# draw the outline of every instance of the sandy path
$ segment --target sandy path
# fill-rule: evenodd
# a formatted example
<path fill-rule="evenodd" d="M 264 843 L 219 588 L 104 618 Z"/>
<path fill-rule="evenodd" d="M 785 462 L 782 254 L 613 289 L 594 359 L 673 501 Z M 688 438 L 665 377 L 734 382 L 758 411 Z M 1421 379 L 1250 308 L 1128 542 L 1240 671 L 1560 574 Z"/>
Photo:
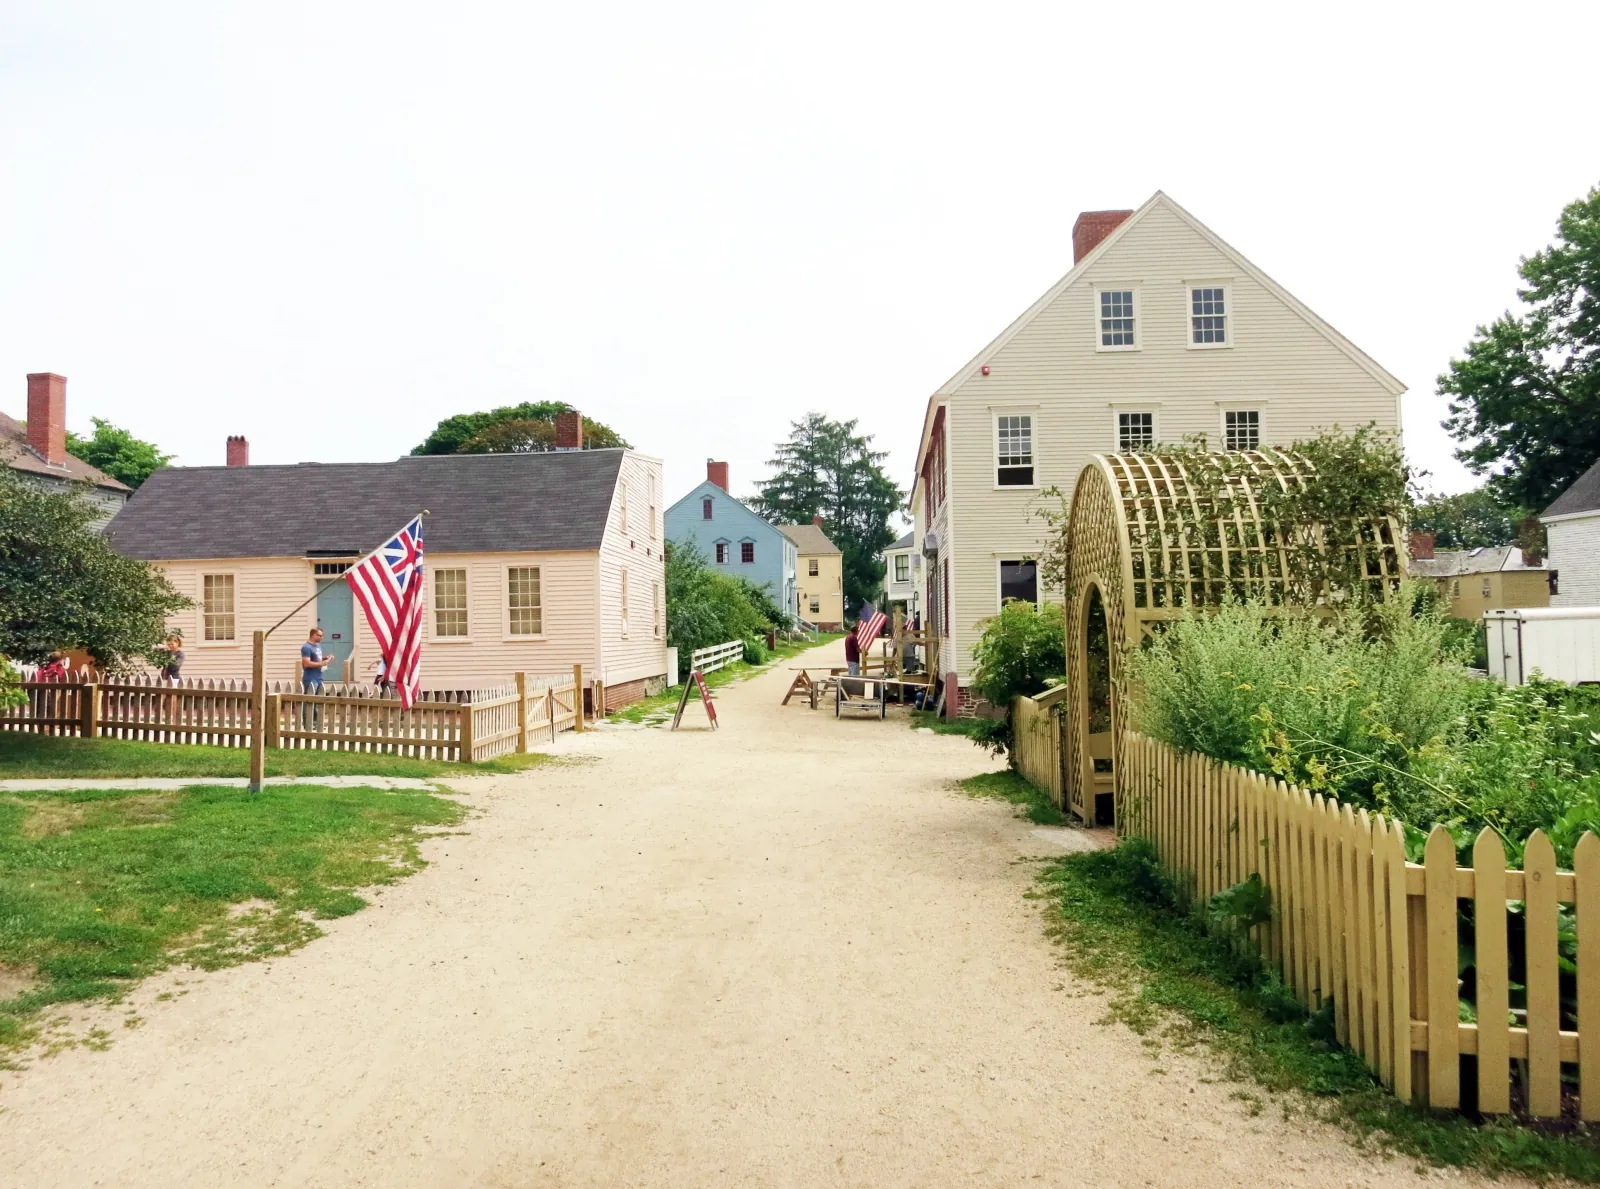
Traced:
<path fill-rule="evenodd" d="M 118 1033 L 109 1052 L 72 1050 L 0 1079 L 0 1182 L 7 1186 L 640 1186 L 1395 1185 L 1419 1181 L 1405 1163 L 1361 1157 L 1331 1132 L 1283 1122 L 1272 1110 L 1253 1120 L 1192 1059 L 1164 1056 L 1162 1076 L 1127 1030 L 1094 1024 L 1103 1007 L 1061 973 L 1026 890 L 1033 869 L 1017 857 L 1050 849 L 1005 807 L 942 791 L 944 782 L 988 766 L 967 742 L 775 704 L 789 675 L 784 668 L 721 694 L 721 732 L 605 731 L 563 744 L 593 760 L 474 784 L 470 799 L 483 811 L 466 834 L 427 842 L 431 866 L 293 957 L 202 977 L 173 1003 L 140 992 L 144 1027 Z"/>

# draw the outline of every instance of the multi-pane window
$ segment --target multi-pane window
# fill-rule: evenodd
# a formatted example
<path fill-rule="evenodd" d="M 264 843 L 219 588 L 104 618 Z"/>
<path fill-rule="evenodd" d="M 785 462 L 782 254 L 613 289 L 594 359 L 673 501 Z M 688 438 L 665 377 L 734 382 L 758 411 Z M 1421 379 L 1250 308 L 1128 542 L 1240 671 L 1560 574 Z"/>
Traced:
<path fill-rule="evenodd" d="M 1486 576 L 1482 581 L 1481 590 L 1481 597 L 1487 599 L 1492 597 L 1492 580 Z"/>
<path fill-rule="evenodd" d="M 894 581 L 899 582 L 909 582 L 910 559 L 908 554 L 897 554 L 894 560 Z"/>
<path fill-rule="evenodd" d="M 660 583 L 652 583 L 651 594 L 652 611 L 653 615 L 654 635 L 660 637 L 662 630 Z"/>
<path fill-rule="evenodd" d="M 1224 418 L 1224 440 L 1225 449 L 1231 451 L 1254 450 L 1260 447 L 1260 412 L 1255 410 L 1225 411 Z"/>
<path fill-rule="evenodd" d="M 1123 412 L 1118 414 L 1118 451 L 1124 453 L 1148 450 L 1154 446 L 1154 414 L 1149 412 Z"/>
<path fill-rule="evenodd" d="M 435 622 L 435 637 L 464 637 L 468 635 L 467 577 L 465 569 L 434 569 L 433 574 Z"/>
<path fill-rule="evenodd" d="M 1031 415 L 1002 415 L 997 418 L 997 462 L 996 481 L 998 485 L 1032 486 L 1034 473 L 1032 445 Z"/>
<path fill-rule="evenodd" d="M 1191 321 L 1192 343 L 1196 345 L 1225 345 L 1227 341 L 1225 290 L 1221 287 L 1196 287 L 1191 289 Z"/>
<path fill-rule="evenodd" d="M 1132 347 L 1136 345 L 1136 317 L 1134 303 L 1134 292 L 1130 290 L 1104 290 L 1099 293 L 1100 305 L 1100 344 L 1102 348 L 1115 347 Z"/>
<path fill-rule="evenodd" d="M 627 630 L 630 617 L 630 606 L 629 573 L 627 568 L 622 568 L 620 576 L 620 598 L 621 618 L 623 630 Z"/>
<path fill-rule="evenodd" d="M 713 498 L 707 497 L 702 499 L 702 516 L 703 520 L 713 520 Z"/>
<path fill-rule="evenodd" d="M 1000 564 L 1000 600 L 1002 604 L 1013 600 L 1037 603 L 1037 563 L 1030 560 L 1001 560 Z"/>
<path fill-rule="evenodd" d="M 814 577 L 819 575 L 819 559 L 813 558 L 808 561 L 808 575 Z"/>
<path fill-rule="evenodd" d="M 747 540 L 740 543 L 741 564 L 752 564 L 755 560 L 755 543 Z"/>
<path fill-rule="evenodd" d="M 811 614 L 818 614 L 820 611 L 820 600 L 817 598 L 813 598 L 809 600 L 809 610 Z"/>
<path fill-rule="evenodd" d="M 542 633 L 542 608 L 540 571 L 539 567 L 513 567 L 508 570 L 508 625 L 510 635 L 537 635 Z"/>
<path fill-rule="evenodd" d="M 235 615 L 235 587 L 233 574 L 209 574 L 202 577 L 202 591 L 203 638 L 208 641 L 231 641 L 236 638 Z"/>
<path fill-rule="evenodd" d="M 715 562 L 718 564 L 726 564 L 728 561 L 728 553 L 729 543 L 724 541 L 715 542 L 714 550 Z"/>

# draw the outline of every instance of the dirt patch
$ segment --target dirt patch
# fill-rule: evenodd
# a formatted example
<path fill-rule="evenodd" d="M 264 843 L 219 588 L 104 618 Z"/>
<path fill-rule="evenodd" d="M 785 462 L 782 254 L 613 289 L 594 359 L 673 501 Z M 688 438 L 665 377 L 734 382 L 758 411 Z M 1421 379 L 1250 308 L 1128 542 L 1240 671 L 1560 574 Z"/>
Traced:
<path fill-rule="evenodd" d="M 14 799 L 13 803 L 22 805 L 27 812 L 20 830 L 21 837 L 32 840 L 65 834 L 85 822 L 91 805 L 84 802 L 70 802 L 55 798 L 38 799 Z"/>
<path fill-rule="evenodd" d="M 0 1004 L 13 999 L 33 989 L 37 984 L 37 978 L 35 973 L 30 967 L 10 966 L 0 963 Z"/>
<path fill-rule="evenodd" d="M 174 790 L 141 794 L 120 799 L 114 804 L 124 826 L 131 827 L 158 825 L 170 821 L 170 810 L 178 795 Z"/>

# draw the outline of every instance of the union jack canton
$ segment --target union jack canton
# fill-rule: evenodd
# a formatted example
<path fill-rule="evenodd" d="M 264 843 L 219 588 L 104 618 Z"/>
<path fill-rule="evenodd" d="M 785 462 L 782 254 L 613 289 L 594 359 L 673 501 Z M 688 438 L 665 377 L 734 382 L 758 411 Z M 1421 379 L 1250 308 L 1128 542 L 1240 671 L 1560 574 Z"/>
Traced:
<path fill-rule="evenodd" d="M 420 650 L 424 612 L 424 553 L 422 519 L 418 516 L 405 526 L 395 536 L 347 572 L 346 578 L 381 649 L 384 677 L 395 685 L 402 707 L 410 708 L 420 691 Z"/>

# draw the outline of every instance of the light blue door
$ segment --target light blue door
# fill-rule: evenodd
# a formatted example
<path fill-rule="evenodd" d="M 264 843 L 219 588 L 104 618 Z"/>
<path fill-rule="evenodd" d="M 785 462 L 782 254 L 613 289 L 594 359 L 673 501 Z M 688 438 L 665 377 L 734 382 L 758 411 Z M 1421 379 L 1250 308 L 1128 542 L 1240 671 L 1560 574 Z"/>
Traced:
<path fill-rule="evenodd" d="M 353 592 L 342 576 L 336 578 L 318 579 L 317 622 L 325 634 L 322 644 L 325 653 L 336 657 L 337 661 L 325 670 L 324 679 L 329 682 L 346 682 L 355 680 L 356 675 L 351 672 L 349 665 L 354 643 L 354 613 Z"/>

